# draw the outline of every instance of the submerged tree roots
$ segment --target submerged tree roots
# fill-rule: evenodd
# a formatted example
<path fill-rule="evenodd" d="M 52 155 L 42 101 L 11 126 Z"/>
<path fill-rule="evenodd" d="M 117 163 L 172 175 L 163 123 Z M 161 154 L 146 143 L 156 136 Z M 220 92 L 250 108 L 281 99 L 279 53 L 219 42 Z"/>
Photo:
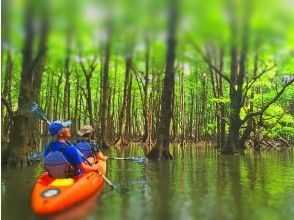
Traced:
<path fill-rule="evenodd" d="M 162 149 L 157 145 L 148 153 L 147 158 L 151 160 L 172 160 L 173 158 L 173 157 L 168 150 L 164 150 Z"/>

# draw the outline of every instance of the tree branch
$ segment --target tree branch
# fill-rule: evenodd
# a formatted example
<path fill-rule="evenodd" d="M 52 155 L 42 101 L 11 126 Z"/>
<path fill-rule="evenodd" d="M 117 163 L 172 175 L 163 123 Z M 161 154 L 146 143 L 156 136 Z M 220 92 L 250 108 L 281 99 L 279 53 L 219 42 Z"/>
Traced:
<path fill-rule="evenodd" d="M 14 110 L 13 112 L 12 108 L 9 103 L 5 98 L 1 97 L 1 100 L 3 104 L 4 104 L 7 110 L 10 117 L 11 118 L 13 118 L 14 114 Z"/>
<path fill-rule="evenodd" d="M 79 62 L 82 68 L 83 73 L 86 75 L 87 75 L 87 71 L 84 64 L 82 60 L 81 54 L 79 54 Z"/>
<path fill-rule="evenodd" d="M 266 67 L 263 71 L 251 80 L 251 82 L 246 85 L 244 89 L 245 91 L 244 99 L 245 99 L 249 90 L 252 86 L 254 83 L 255 82 L 263 75 L 269 71 L 276 67 L 276 65 L 274 65 L 272 66 L 268 68 L 267 69 L 267 65 Z"/>
<path fill-rule="evenodd" d="M 229 125 L 230 123 L 227 119 L 221 116 L 219 112 L 216 113 L 219 118 L 223 120 Z"/>
<path fill-rule="evenodd" d="M 289 86 L 294 82 L 294 77 L 293 79 L 289 81 L 289 82 L 285 84 L 283 88 L 277 93 L 275 97 L 271 100 L 263 107 L 262 108 L 262 109 L 256 112 L 254 112 L 247 114 L 245 118 L 241 121 L 241 124 L 244 124 L 248 119 L 253 117 L 259 115 L 263 114 L 270 106 L 271 105 L 278 100 L 283 93 L 285 89 Z"/>
<path fill-rule="evenodd" d="M 230 84 L 230 86 L 234 87 L 231 83 L 230 79 L 220 71 L 217 67 L 213 65 L 210 61 L 203 53 L 199 47 L 194 44 L 191 43 L 191 44 L 194 48 L 201 56 L 202 58 L 209 66 L 211 68 L 223 78 Z"/>
<path fill-rule="evenodd" d="M 135 68 L 131 66 L 131 68 L 134 72 L 136 77 L 139 88 L 140 93 L 141 97 L 142 101 L 144 97 L 143 96 L 142 85 L 144 85 L 142 80 L 138 75 L 138 73 Z"/>

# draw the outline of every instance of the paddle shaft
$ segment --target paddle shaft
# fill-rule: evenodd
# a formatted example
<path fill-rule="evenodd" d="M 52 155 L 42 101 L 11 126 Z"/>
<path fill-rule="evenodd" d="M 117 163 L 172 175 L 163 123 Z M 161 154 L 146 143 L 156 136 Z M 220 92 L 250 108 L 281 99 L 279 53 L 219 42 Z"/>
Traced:
<path fill-rule="evenodd" d="M 108 159 L 121 160 L 133 160 L 133 158 L 127 158 L 113 157 L 108 157 Z"/>

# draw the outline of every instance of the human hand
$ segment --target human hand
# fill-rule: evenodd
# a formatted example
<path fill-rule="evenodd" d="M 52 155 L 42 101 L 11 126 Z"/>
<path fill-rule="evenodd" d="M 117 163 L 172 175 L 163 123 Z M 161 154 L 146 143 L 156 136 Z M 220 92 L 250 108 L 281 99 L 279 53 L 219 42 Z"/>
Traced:
<path fill-rule="evenodd" d="M 108 158 L 109 157 L 104 155 L 100 152 L 97 154 L 96 155 L 97 159 L 100 160 L 106 161 Z"/>

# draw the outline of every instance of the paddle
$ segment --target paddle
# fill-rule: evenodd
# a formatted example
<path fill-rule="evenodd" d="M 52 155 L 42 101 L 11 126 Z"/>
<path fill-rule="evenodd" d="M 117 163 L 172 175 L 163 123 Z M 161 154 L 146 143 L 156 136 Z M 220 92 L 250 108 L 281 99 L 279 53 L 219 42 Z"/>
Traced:
<path fill-rule="evenodd" d="M 147 162 L 148 160 L 148 158 L 146 157 L 128 157 L 124 158 L 120 157 L 108 157 L 108 159 L 119 160 L 126 160 L 140 164 L 143 164 Z"/>
<path fill-rule="evenodd" d="M 50 121 L 47 118 L 45 114 L 43 109 L 37 104 L 39 103 L 33 102 L 32 102 L 30 106 L 29 110 L 35 117 L 44 121 L 49 125 L 50 125 Z M 108 184 L 112 189 L 115 189 L 115 187 L 111 182 L 110 180 L 106 178 L 106 176 L 101 173 L 102 172 L 96 171 Z M 93 166 L 92 165 L 82 153 L 77 149 L 78 152 L 83 159 L 91 166 Z M 68 144 L 73 145 L 67 140 L 66 140 Z"/>

